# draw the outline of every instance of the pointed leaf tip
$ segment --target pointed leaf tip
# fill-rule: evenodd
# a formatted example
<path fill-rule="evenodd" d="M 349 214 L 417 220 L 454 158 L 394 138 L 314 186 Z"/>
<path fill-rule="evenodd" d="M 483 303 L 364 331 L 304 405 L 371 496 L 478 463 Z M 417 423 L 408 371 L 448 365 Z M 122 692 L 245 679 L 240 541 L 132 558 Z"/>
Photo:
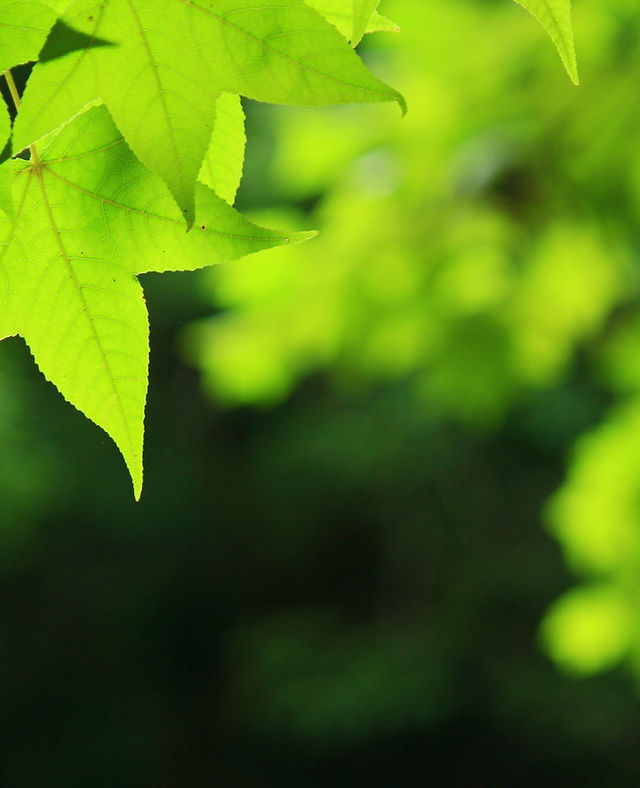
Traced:
<path fill-rule="evenodd" d="M 319 235 L 319 231 L 315 230 L 311 230 L 309 231 L 301 231 L 290 234 L 287 238 L 287 243 L 292 245 L 302 243 L 312 239 Z"/>
<path fill-rule="evenodd" d="M 16 217 L 11 222 L 0 209 L 0 238 L 4 249 L 0 264 L 0 336 L 23 335 L 41 371 L 69 402 L 108 433 L 122 453 L 132 481 L 134 498 L 139 501 L 142 492 L 144 413 L 148 378 L 149 330 L 145 299 L 137 275 L 147 271 L 190 270 L 234 259 L 271 247 L 298 243 L 314 236 L 314 231 L 288 234 L 255 226 L 204 184 L 196 184 L 196 220 L 193 232 L 185 233 L 183 214 L 158 176 L 151 172 L 134 156 L 112 121 L 105 106 L 94 108 L 65 126 L 37 150 L 43 165 L 34 178 L 30 161 L 9 159 L 0 165 L 0 208 L 12 196 Z"/>
<path fill-rule="evenodd" d="M 571 17 L 571 0 L 523 0 L 514 0 L 535 17 L 545 30 L 556 47 L 567 72 L 574 85 L 579 85 L 579 81 Z"/>
<path fill-rule="evenodd" d="M 133 487 L 134 491 L 134 498 L 137 503 L 140 502 L 142 490 L 142 471 L 140 471 L 139 478 L 135 478 L 132 476 Z"/>

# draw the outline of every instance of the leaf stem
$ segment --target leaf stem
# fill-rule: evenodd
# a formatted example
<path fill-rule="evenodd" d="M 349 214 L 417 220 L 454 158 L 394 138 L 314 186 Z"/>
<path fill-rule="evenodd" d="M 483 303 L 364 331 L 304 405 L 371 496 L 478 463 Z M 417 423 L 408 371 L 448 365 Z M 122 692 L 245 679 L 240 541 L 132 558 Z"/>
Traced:
<path fill-rule="evenodd" d="M 3 74 L 7 82 L 16 110 L 19 110 L 20 104 L 21 103 L 20 96 L 18 91 L 10 69 Z"/>
<path fill-rule="evenodd" d="M 20 94 L 19 93 L 10 69 L 8 69 L 3 74 L 6 80 L 16 111 L 19 111 L 21 102 Z M 35 166 L 40 166 L 41 161 L 35 145 L 30 145 L 29 149 L 32 161 Z"/>

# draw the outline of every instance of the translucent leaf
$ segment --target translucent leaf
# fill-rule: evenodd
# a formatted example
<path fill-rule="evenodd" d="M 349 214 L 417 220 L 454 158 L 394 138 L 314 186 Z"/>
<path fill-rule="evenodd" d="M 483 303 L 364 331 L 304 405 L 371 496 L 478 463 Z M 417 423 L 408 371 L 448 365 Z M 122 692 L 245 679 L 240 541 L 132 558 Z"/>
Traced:
<path fill-rule="evenodd" d="M 48 34 L 56 19 L 56 14 L 47 6 L 39 2 L 28 0 L 18 3 L 14 0 L 0 0 L 0 73 L 17 65 L 36 60 L 39 52 L 46 40 Z"/>
<path fill-rule="evenodd" d="M 320 13 L 341 32 L 344 37 L 355 47 L 366 33 L 382 31 L 396 32 L 400 29 L 394 23 L 377 13 L 376 9 L 379 4 L 379 0 L 338 0 L 306 0 L 306 2 Z"/>
<path fill-rule="evenodd" d="M 571 19 L 571 0 L 514 0 L 529 11 L 540 23 L 546 31 L 555 45 L 566 69 L 572 81 L 577 85 L 579 81 Z"/>
<path fill-rule="evenodd" d="M 365 33 L 370 20 L 379 5 L 380 0 L 352 0 L 353 4 L 353 25 L 350 40 L 355 45 L 361 40 Z"/>
<path fill-rule="evenodd" d="M 281 244 L 302 240 L 310 234 L 290 236 L 253 226 L 205 185 L 196 185 L 196 228 L 187 235 L 180 212 L 160 179 L 148 171 L 131 152 L 103 107 L 66 126 L 32 161 L 9 160 L 0 167 L 11 174 L 16 214 L 14 222 L 0 218 L 0 337 L 19 334 L 26 340 L 43 375 L 55 384 L 65 398 L 108 433 L 120 449 L 131 474 L 137 498 L 142 486 L 142 447 L 148 359 L 148 319 L 142 290 L 135 275 L 147 271 L 190 270 Z"/>
<path fill-rule="evenodd" d="M 80 33 L 119 45 L 86 48 L 53 61 L 37 65 L 30 79 L 14 131 L 14 148 L 19 151 L 57 129 L 85 109 L 103 100 L 136 156 L 166 182 L 190 225 L 194 219 L 195 182 L 211 139 L 218 95 L 227 92 L 277 104 L 326 105 L 365 101 L 397 101 L 404 108 L 402 96 L 369 73 L 361 61 L 335 29 L 301 0 L 218 0 L 214 4 L 200 0 L 107 0 L 97 7 L 94 0 L 78 0 L 69 7 L 62 21 Z"/>
<path fill-rule="evenodd" d="M 246 139 L 244 113 L 239 95 L 223 94 L 217 100 L 216 115 L 212 138 L 199 175 L 199 180 L 211 188 L 229 204 L 233 204 L 242 176 Z"/>
<path fill-rule="evenodd" d="M 380 14 L 375 12 L 370 19 L 366 29 L 364 33 L 386 32 L 395 33 L 399 33 L 401 29 L 395 22 Z"/>

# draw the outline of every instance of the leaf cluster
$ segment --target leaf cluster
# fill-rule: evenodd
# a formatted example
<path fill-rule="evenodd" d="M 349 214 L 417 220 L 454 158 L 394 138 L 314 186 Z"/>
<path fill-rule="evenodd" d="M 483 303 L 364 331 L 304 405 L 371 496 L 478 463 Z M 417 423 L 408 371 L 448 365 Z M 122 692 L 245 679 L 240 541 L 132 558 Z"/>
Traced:
<path fill-rule="evenodd" d="M 141 493 L 143 428 L 149 352 L 148 315 L 138 275 L 150 271 L 191 270 L 276 246 L 304 241 L 314 233 L 282 233 L 256 226 L 232 207 L 242 171 L 245 137 L 241 97 L 273 103 L 319 106 L 368 101 L 398 101 L 404 112 L 404 98 L 366 69 L 353 47 L 366 31 L 394 27 L 376 13 L 377 0 L 354 0 L 352 4 L 294 0 L 63 0 L 0 0 L 0 69 L 6 77 L 17 115 L 11 129 L 7 107 L 0 112 L 1 143 L 11 137 L 0 174 L 0 338 L 19 334 L 25 339 L 39 368 L 67 400 L 108 433 L 120 449 L 132 477 L 136 499 Z M 35 65 L 23 95 L 19 95 L 10 69 L 33 61 Z"/>

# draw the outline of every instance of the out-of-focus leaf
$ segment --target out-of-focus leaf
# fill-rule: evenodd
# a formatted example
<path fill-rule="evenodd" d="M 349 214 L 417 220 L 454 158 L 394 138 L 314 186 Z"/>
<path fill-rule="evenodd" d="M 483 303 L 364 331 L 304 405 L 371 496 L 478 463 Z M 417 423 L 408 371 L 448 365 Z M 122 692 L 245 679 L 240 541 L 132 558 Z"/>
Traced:
<path fill-rule="evenodd" d="M 637 629 L 635 619 L 634 606 L 628 596 L 614 585 L 594 585 L 579 587 L 568 592 L 554 603 L 548 612 L 541 628 L 542 643 L 550 655 L 562 668 L 573 673 L 588 675 L 612 667 L 624 658 L 632 645 Z"/>

